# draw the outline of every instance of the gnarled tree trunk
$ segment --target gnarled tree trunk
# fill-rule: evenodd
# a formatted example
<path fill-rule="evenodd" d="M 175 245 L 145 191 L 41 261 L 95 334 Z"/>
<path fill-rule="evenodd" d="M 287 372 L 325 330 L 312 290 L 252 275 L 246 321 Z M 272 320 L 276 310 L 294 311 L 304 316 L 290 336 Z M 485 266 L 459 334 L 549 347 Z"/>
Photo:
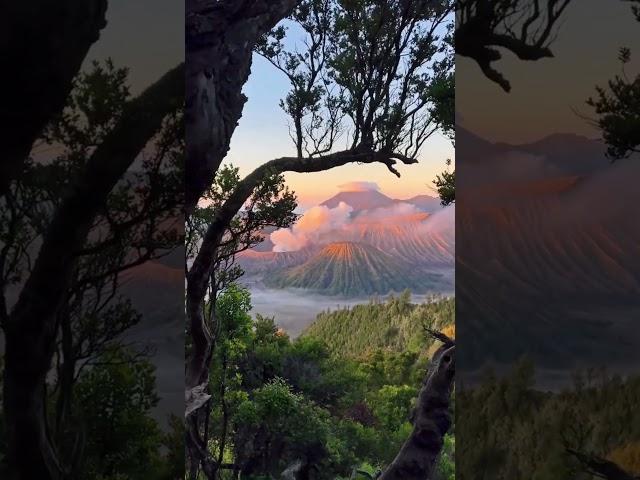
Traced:
<path fill-rule="evenodd" d="M 232 135 L 242 114 L 246 98 L 241 91 L 250 74 L 253 51 L 259 39 L 291 12 L 298 0 L 210 0 L 206 1 L 188 0 L 186 11 L 186 112 L 185 117 L 187 153 L 186 162 L 186 212 L 190 215 L 202 194 L 211 186 L 216 171 L 228 152 Z"/>
<path fill-rule="evenodd" d="M 20 173 L 34 143 L 40 136 L 47 123 L 63 109 L 72 87 L 72 83 L 80 68 L 91 45 L 98 40 L 100 31 L 106 25 L 105 14 L 108 0 L 41 0 L 34 2 L 8 1 L 0 3 L 0 68 L 3 73 L 3 84 L 0 95 L 0 122 L 3 132 L 0 160 L 0 197 L 5 194 L 9 185 Z"/>
<path fill-rule="evenodd" d="M 455 346 L 451 343 L 446 343 L 434 355 L 431 367 L 425 382 L 419 394 L 413 417 L 413 431 L 394 460 L 382 474 L 379 480 L 426 480 L 430 479 L 443 446 L 445 436 L 451 425 L 450 399 L 453 386 L 455 367 Z"/>
<path fill-rule="evenodd" d="M 49 436 L 45 410 L 45 380 L 50 368 L 56 335 L 56 313 L 68 289 L 78 252 L 84 244 L 94 218 L 106 200 L 109 193 L 146 145 L 159 130 L 166 116 L 181 106 L 184 89 L 184 69 L 182 65 L 166 74 L 137 98 L 129 102 L 119 123 L 94 152 L 81 176 L 55 213 L 43 241 L 37 259 L 13 309 L 4 325 L 6 347 L 3 391 L 5 420 L 7 425 L 8 459 L 11 480 L 44 480 L 61 478 L 62 472 Z"/>

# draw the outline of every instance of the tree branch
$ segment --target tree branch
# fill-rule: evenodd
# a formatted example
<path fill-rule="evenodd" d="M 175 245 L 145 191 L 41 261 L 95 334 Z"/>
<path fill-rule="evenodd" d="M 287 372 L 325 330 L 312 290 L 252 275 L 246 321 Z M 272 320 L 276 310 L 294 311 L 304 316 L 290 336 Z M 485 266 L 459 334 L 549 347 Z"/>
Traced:
<path fill-rule="evenodd" d="M 107 5 L 107 0 L 61 0 L 40 2 L 36 8 L 29 2 L 2 2 L 0 9 L 0 30 L 5 38 L 0 45 L 0 64 L 3 72 L 9 72 L 4 77 L 0 113 L 0 124 L 4 130 L 0 170 L 0 197 L 6 194 L 10 183 L 19 175 L 33 145 L 49 121 L 62 110 L 72 87 L 73 82 L 90 47 L 99 37 L 99 33 L 106 24 L 105 16 Z"/>
<path fill-rule="evenodd" d="M 189 216 L 204 192 L 210 187 L 217 170 L 228 151 L 232 135 L 242 114 L 242 110 L 247 99 L 242 93 L 242 88 L 249 77 L 253 51 L 259 39 L 292 11 L 296 4 L 296 0 L 218 0 L 203 2 L 191 0 L 187 2 L 186 21 L 186 56 L 188 60 L 186 72 L 186 110 L 185 114 L 186 138 L 186 187 L 185 210 Z"/>
<path fill-rule="evenodd" d="M 606 480 L 637 480 L 638 477 L 633 476 L 614 463 L 610 461 L 591 454 L 587 454 L 567 447 L 567 452 L 578 460 L 587 470 L 590 474 Z"/>
<path fill-rule="evenodd" d="M 7 420 L 8 456 L 11 470 L 19 473 L 25 478 L 60 478 L 63 474 L 48 435 L 44 401 L 46 375 L 49 371 L 56 343 L 56 314 L 69 289 L 76 262 L 76 251 L 83 245 L 96 216 L 110 192 L 149 141 L 159 130 L 165 117 L 184 103 L 184 66 L 180 65 L 166 74 L 137 98 L 127 103 L 124 113 L 116 126 L 96 149 L 75 184 L 56 210 L 44 237 L 37 259 L 13 309 L 4 325 L 6 343 L 4 389 L 4 413 Z"/>

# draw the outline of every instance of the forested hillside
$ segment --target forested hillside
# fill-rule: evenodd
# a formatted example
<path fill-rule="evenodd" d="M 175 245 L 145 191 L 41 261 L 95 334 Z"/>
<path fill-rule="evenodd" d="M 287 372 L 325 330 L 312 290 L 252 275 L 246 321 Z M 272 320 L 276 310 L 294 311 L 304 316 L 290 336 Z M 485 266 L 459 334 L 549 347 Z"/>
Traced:
<path fill-rule="evenodd" d="M 369 303 L 334 311 L 321 313 L 315 322 L 309 326 L 303 335 L 317 338 L 325 343 L 334 355 L 355 358 L 377 350 L 382 350 L 399 353 L 406 352 L 416 352 L 429 346 L 432 340 L 425 336 L 425 326 L 454 336 L 455 298 L 434 298 L 433 301 L 420 304 L 412 304 L 410 292 L 406 291 L 398 296 L 392 296 L 386 301 L 373 299 Z"/>
<path fill-rule="evenodd" d="M 499 379 L 489 373 L 481 385 L 471 390 L 457 391 L 457 410 L 465 419 L 457 425 L 459 442 L 457 473 L 460 480 L 566 479 L 591 480 L 598 478 L 613 480 L 632 480 L 640 474 L 640 377 L 623 378 L 609 375 L 603 371 L 592 370 L 576 375 L 573 387 L 559 393 L 546 393 L 534 389 L 534 369 L 531 362 L 522 359 L 507 378 Z"/>

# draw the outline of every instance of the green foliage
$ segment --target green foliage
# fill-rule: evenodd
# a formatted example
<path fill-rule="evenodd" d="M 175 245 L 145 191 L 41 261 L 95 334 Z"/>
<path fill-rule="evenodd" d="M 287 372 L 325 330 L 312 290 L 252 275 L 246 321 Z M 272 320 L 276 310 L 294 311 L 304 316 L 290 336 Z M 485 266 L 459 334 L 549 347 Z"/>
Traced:
<path fill-rule="evenodd" d="M 172 414 L 169 419 L 169 430 L 163 436 L 162 442 L 167 451 L 164 457 L 164 466 L 162 478 L 169 480 L 176 480 L 184 478 L 185 472 L 185 424 L 182 418 Z"/>
<path fill-rule="evenodd" d="M 146 360 L 135 359 L 134 353 L 123 349 L 115 349 L 104 354 L 96 365 L 81 376 L 76 388 L 76 399 L 78 410 L 78 420 L 82 424 L 84 436 L 86 440 L 81 468 L 85 479 L 111 479 L 122 478 L 143 479 L 152 478 L 153 472 L 159 472 L 161 465 L 159 450 L 162 443 L 162 434 L 156 422 L 151 416 L 151 410 L 156 406 L 158 399 L 155 388 L 154 366 Z"/>
<path fill-rule="evenodd" d="M 623 65 L 623 73 L 608 81 L 607 87 L 596 87 L 596 96 L 588 99 L 587 104 L 593 108 L 597 116 L 596 123 L 598 127 L 602 132 L 604 140 L 607 144 L 607 155 L 613 161 L 630 156 L 631 154 L 640 152 L 640 74 L 631 79 L 624 71 L 624 66 L 630 62 L 630 49 L 622 48 L 620 52 L 620 60 Z"/>
<path fill-rule="evenodd" d="M 436 176 L 436 178 L 433 182 L 436 187 L 439 196 L 441 200 L 441 204 L 444 206 L 455 203 L 455 171 L 449 171 L 447 170 Z M 447 159 L 447 166 L 451 165 L 451 160 Z"/>
<path fill-rule="evenodd" d="M 280 105 L 292 121 L 291 136 L 299 156 L 314 156 L 330 152 L 343 134 L 348 131 L 347 143 L 352 148 L 398 153 L 410 158 L 415 158 L 426 139 L 438 129 L 452 136 L 454 111 L 453 50 L 453 2 L 442 0 L 435 2 L 391 2 L 380 0 L 302 0 L 294 10 L 290 18 L 301 29 L 304 45 L 291 47 L 286 41 L 286 26 L 278 26 L 259 45 L 258 52 L 286 75 L 292 88 Z"/>
<path fill-rule="evenodd" d="M 436 473 L 436 480 L 455 480 L 456 477 L 455 472 L 455 437 L 452 435 L 446 435 L 440 461 Z"/>
<path fill-rule="evenodd" d="M 373 408 L 373 413 L 383 427 L 389 430 L 402 426 L 405 421 L 409 418 L 413 405 L 413 401 L 417 397 L 418 389 L 408 385 L 384 385 L 369 398 Z"/>
<path fill-rule="evenodd" d="M 387 151 L 403 151 L 408 155 L 415 155 L 433 124 L 444 123 L 445 130 L 450 130 L 453 86 L 451 74 L 452 62 L 451 24 L 445 20 L 452 7 L 449 1 L 407 3 L 376 0 L 345 0 L 336 2 L 335 32 L 329 62 L 331 78 L 348 93 L 345 102 L 347 114 L 363 134 L 362 142 Z"/>
<path fill-rule="evenodd" d="M 586 104 L 593 108 L 597 116 L 595 123 L 602 133 L 604 140 L 607 144 L 607 156 L 613 161 L 628 157 L 633 154 L 640 152 L 640 73 L 633 76 L 628 74 L 625 69 L 631 63 L 631 50 L 626 47 L 620 48 L 619 59 L 622 65 L 622 73 L 609 80 L 606 87 L 596 86 L 596 97 L 590 97 Z M 623 0 L 634 4 L 631 11 L 639 22 L 640 20 L 640 8 L 638 0 Z"/>
<path fill-rule="evenodd" d="M 372 350 L 383 349 L 399 352 L 415 352 L 429 345 L 431 341 L 424 333 L 424 325 L 438 329 L 454 323 L 455 303 L 454 298 L 444 299 L 433 298 L 433 301 L 418 305 L 410 304 L 410 293 L 406 292 L 398 296 L 392 296 L 384 303 L 374 300 L 367 304 L 320 314 L 315 322 L 308 327 L 303 335 L 316 337 L 326 343 L 333 354 L 346 357 L 358 357 Z"/>
<path fill-rule="evenodd" d="M 225 233 L 225 240 L 216 251 L 216 255 L 213 261 L 214 273 L 212 280 L 213 295 L 241 277 L 244 272 L 235 262 L 235 254 L 253 247 L 264 240 L 263 230 L 267 227 L 287 228 L 299 217 L 294 212 L 297 205 L 295 194 L 285 185 L 283 175 L 274 174 L 265 176 L 255 188 L 243 209 L 234 217 Z M 236 190 L 240 182 L 239 169 L 231 165 L 224 165 L 217 172 L 211 188 L 204 193 L 201 204 L 197 205 L 193 214 L 187 217 L 185 245 L 187 258 L 193 258 L 197 255 L 202 239 L 217 213 Z"/>
<path fill-rule="evenodd" d="M 602 372 L 589 371 L 585 374 L 577 374 L 572 388 L 556 393 L 543 393 L 532 388 L 534 371 L 531 363 L 523 359 L 508 376 L 499 380 L 489 374 L 477 388 L 457 392 L 459 412 L 464 412 L 464 421 L 456 426 L 459 440 L 457 470 L 458 479 L 510 480 L 514 478 L 549 480 L 564 478 L 595 479 L 586 473 L 586 468 L 565 451 L 567 447 L 617 461 L 631 468 L 633 457 L 624 455 L 640 440 L 640 414 L 635 406 L 640 400 L 640 378 L 632 377 L 625 380 Z"/>
<path fill-rule="evenodd" d="M 87 157 L 92 146 L 99 145 L 118 122 L 124 110 L 126 102 L 131 97 L 128 85 L 128 68 L 117 68 L 110 58 L 103 62 L 93 61 L 90 69 L 79 74 L 74 81 L 74 86 L 65 108 L 58 117 L 46 128 L 45 137 L 47 141 L 64 145 L 69 149 L 69 153 L 83 159 Z"/>
<path fill-rule="evenodd" d="M 402 343 L 369 348 L 358 356 L 342 354 L 320 337 L 308 333 L 293 341 L 277 327 L 273 319 L 258 316 L 253 321 L 248 315 L 250 304 L 247 291 L 233 285 L 219 295 L 216 306 L 221 324 L 212 372 L 212 384 L 223 387 L 213 392 L 210 423 L 212 452 L 215 457 L 237 465 L 244 478 L 278 478 L 286 468 L 300 461 L 304 468 L 313 468 L 312 478 L 332 480 L 349 477 L 354 469 L 377 471 L 391 462 L 412 429 L 409 419 L 412 407 L 428 366 L 428 358 L 420 353 L 428 349 L 429 343 L 424 336 L 415 335 L 413 351 L 405 351 Z M 383 304 L 362 307 L 380 310 L 380 319 L 415 315 L 413 327 L 422 330 L 418 315 L 429 313 L 431 319 L 438 310 L 429 304 L 422 306 L 411 305 L 408 292 Z M 442 479 L 451 479 L 454 444 L 450 441 L 441 462 Z M 439 326 L 451 321 L 453 305 L 451 301 L 446 315 L 433 322 Z"/>

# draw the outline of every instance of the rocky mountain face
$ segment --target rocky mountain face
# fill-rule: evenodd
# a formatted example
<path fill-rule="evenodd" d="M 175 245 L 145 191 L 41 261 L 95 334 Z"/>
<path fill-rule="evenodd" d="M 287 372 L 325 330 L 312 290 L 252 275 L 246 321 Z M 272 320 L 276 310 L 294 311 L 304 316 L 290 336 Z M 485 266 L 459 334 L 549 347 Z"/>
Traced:
<path fill-rule="evenodd" d="M 476 368 L 488 361 L 510 362 L 525 354 L 546 368 L 568 368 L 606 365 L 613 370 L 623 368 L 623 359 L 639 358 L 640 336 L 637 320 L 640 308 L 640 225 L 635 207 L 640 201 L 637 180 L 640 176 L 640 165 L 631 159 L 611 165 L 604 156 L 604 146 L 598 142 L 573 135 L 555 135 L 529 145 L 517 146 L 489 143 L 465 131 L 455 145 L 469 151 L 459 156 L 460 162 L 469 159 L 469 167 L 458 165 L 460 183 L 457 201 L 456 289 L 458 342 L 462 345 L 458 364 L 461 370 Z"/>
<path fill-rule="evenodd" d="M 301 288 L 324 294 L 351 296 L 368 295 L 392 292 L 400 292 L 407 288 L 418 293 L 424 293 L 425 289 L 437 282 L 438 276 L 416 268 L 411 263 L 367 243 L 345 242 L 335 242 L 325 246 L 316 254 L 302 264 L 292 268 L 284 269 L 265 278 L 266 286 L 281 288 Z"/>
<path fill-rule="evenodd" d="M 342 192 L 320 205 L 332 209 L 347 204 L 352 210 L 347 220 L 317 234 L 303 249 L 285 252 L 265 251 L 264 246 L 244 252 L 239 256 L 238 261 L 248 275 L 260 277 L 266 286 L 273 288 L 302 289 L 326 295 L 354 296 L 400 292 L 407 288 L 416 293 L 438 292 L 453 289 L 452 277 L 455 243 L 454 221 L 455 213 L 454 206 L 443 208 L 428 195 L 416 197 L 416 204 L 392 199 L 377 191 L 359 191 L 355 192 Z"/>

